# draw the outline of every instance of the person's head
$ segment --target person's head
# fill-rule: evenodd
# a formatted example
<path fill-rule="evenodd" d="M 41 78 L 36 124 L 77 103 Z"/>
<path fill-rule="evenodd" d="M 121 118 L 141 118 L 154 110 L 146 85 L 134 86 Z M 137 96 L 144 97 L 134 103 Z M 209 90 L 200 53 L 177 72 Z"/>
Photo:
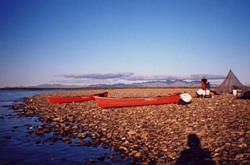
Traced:
<path fill-rule="evenodd" d="M 202 79 L 206 79 L 206 76 L 203 76 Z"/>
<path fill-rule="evenodd" d="M 188 136 L 188 140 L 187 145 L 191 148 L 196 148 L 200 147 L 200 140 L 197 136 L 196 134 L 189 134 Z"/>

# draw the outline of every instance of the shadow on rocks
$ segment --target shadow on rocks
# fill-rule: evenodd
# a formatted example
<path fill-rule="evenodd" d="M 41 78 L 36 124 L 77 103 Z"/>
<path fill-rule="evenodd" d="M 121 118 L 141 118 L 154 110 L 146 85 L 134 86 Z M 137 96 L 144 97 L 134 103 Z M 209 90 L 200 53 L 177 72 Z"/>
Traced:
<path fill-rule="evenodd" d="M 187 145 L 189 148 L 182 151 L 180 157 L 177 159 L 176 164 L 177 165 L 213 165 L 217 164 L 211 159 L 211 153 L 208 151 L 201 148 L 200 144 L 200 140 L 197 136 L 196 134 L 189 134 L 188 136 L 188 140 Z"/>

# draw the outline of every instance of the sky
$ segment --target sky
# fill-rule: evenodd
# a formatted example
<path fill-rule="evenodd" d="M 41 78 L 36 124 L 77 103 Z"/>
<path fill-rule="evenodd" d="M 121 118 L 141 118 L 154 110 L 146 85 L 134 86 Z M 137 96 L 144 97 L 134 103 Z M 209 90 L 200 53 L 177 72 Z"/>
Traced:
<path fill-rule="evenodd" d="M 250 0 L 117 0 L 0 0 L 0 87 L 29 86 L 43 84 L 62 84 L 85 85 L 103 83 L 111 83 L 124 82 L 129 83 L 137 81 L 183 79 L 200 80 L 202 75 L 207 75 L 208 79 L 217 79 L 225 77 L 230 68 L 243 84 L 250 85 Z"/>

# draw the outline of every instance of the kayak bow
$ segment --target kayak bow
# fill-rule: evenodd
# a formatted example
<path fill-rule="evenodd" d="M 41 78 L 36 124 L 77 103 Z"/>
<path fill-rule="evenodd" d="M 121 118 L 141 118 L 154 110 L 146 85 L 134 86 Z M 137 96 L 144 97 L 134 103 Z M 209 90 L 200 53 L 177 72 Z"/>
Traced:
<path fill-rule="evenodd" d="M 94 100 L 94 96 L 102 97 L 106 97 L 108 96 L 108 92 L 103 92 L 105 93 L 101 93 L 92 95 L 85 96 L 69 97 L 48 97 L 48 99 L 51 104 L 64 103 L 80 102 L 92 100 Z"/>

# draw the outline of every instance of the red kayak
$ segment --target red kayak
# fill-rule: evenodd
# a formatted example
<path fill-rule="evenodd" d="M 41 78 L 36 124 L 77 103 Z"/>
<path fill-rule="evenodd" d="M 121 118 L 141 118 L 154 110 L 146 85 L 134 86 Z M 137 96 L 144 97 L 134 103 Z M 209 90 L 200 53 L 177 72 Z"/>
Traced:
<path fill-rule="evenodd" d="M 87 96 L 83 96 L 69 97 L 48 97 L 48 99 L 51 104 L 64 103 L 79 102 L 87 101 L 92 100 L 94 100 L 94 96 L 102 97 L 106 97 L 108 96 L 108 92 L 103 92 L 105 93 L 101 93 Z"/>
<path fill-rule="evenodd" d="M 102 108 L 121 107 L 137 106 L 146 105 L 153 105 L 164 104 L 177 103 L 181 100 L 186 103 L 191 101 L 191 97 L 189 94 L 185 93 L 185 94 L 170 96 L 161 97 L 145 98 L 133 98 L 129 99 L 121 98 L 122 99 L 116 98 L 107 98 L 95 96 L 94 97 L 96 101 L 98 106 Z"/>

